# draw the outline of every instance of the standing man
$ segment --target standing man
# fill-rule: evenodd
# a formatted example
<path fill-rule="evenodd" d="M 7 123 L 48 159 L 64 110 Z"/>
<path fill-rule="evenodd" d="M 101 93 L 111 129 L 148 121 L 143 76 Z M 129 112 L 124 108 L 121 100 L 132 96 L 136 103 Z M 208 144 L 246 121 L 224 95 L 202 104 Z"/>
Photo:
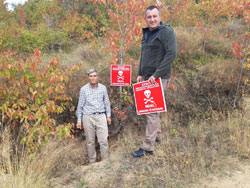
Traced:
<path fill-rule="evenodd" d="M 98 72 L 94 69 L 92 69 L 87 72 L 89 83 L 85 85 L 80 89 L 79 100 L 77 109 L 76 113 L 77 119 L 77 128 L 84 128 L 86 136 L 88 156 L 89 158 L 89 162 L 92 163 L 96 162 L 95 138 L 96 135 L 100 145 L 101 155 L 102 160 L 108 157 L 108 129 L 107 122 L 110 126 L 111 122 L 111 114 L 110 103 L 106 87 L 98 82 Z"/>
<path fill-rule="evenodd" d="M 147 8 L 145 12 L 145 17 L 146 23 L 148 27 L 143 29 L 143 37 L 141 43 L 141 56 L 138 74 L 137 82 L 141 82 L 147 80 L 155 84 L 155 79 L 161 78 L 164 90 L 166 88 L 170 80 L 171 76 L 171 70 L 173 62 L 176 56 L 177 50 L 177 43 L 175 34 L 172 28 L 161 21 L 159 7 L 152 5 Z M 154 145 L 155 141 L 161 141 L 161 135 L 160 114 L 158 113 L 146 114 L 147 123 L 146 126 L 146 136 L 139 150 L 132 153 L 133 157 L 142 157 L 146 154 L 147 155 L 153 155 Z"/>

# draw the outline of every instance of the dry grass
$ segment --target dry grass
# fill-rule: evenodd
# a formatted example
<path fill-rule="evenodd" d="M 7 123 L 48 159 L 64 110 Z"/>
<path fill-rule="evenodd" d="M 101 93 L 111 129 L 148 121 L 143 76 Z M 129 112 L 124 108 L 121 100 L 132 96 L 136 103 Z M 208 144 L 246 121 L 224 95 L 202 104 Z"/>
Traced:
<path fill-rule="evenodd" d="M 175 117 L 175 113 L 168 113 L 162 114 L 163 142 L 156 145 L 155 156 L 147 156 L 140 159 L 134 159 L 130 153 L 139 148 L 145 134 L 145 123 L 137 124 L 127 124 L 118 136 L 110 138 L 109 142 L 110 146 L 110 156 L 107 160 L 89 165 L 79 166 L 73 170 L 70 177 L 66 176 L 68 181 L 65 183 L 65 175 L 56 179 L 57 183 L 56 188 L 59 188 L 66 184 L 68 188 L 80 187 L 97 188 L 139 188 L 141 187 L 146 188 L 185 187 L 194 187 L 199 180 L 211 172 L 220 171 L 228 168 L 229 163 L 224 160 L 228 156 L 232 156 L 249 160 L 250 152 L 250 141 L 249 98 L 242 100 L 242 111 L 235 111 L 227 116 L 214 112 L 211 119 L 204 121 L 200 121 L 200 119 L 194 119 L 185 127 L 182 126 L 171 120 Z"/>
<path fill-rule="evenodd" d="M 219 88 L 222 90 L 230 90 L 232 86 L 236 86 L 239 74 L 239 67 L 236 59 L 230 59 L 216 58 L 210 63 L 200 68 L 199 72 L 200 72 L 201 77 L 203 77 L 208 83 L 212 83 L 213 82 L 215 87 Z"/>
<path fill-rule="evenodd" d="M 175 29 L 178 45 L 177 43 L 179 54 L 180 56 L 180 53 L 184 54 L 187 56 L 195 56 L 195 54 L 202 54 L 203 52 L 202 45 L 202 38 L 201 33 L 196 30 L 192 29 L 194 28 L 189 28 L 177 27 L 173 29 Z M 184 51 L 181 51 L 182 50 Z"/>
<path fill-rule="evenodd" d="M 92 45 L 90 44 L 79 46 L 74 49 L 71 54 L 61 54 L 63 55 L 59 58 L 62 60 L 62 66 L 68 67 L 72 66 L 76 64 L 80 64 L 83 65 L 83 69 L 86 70 L 90 69 L 93 66 L 98 67 L 100 63 L 101 59 L 103 59 L 104 58 L 102 54 L 101 49 L 92 49 L 94 48 L 90 46 Z"/>
<path fill-rule="evenodd" d="M 77 145 L 76 146 L 77 142 L 67 141 L 61 141 L 57 140 L 51 141 L 39 152 L 35 154 L 28 154 L 23 147 L 22 151 L 16 151 L 20 146 L 12 141 L 9 131 L 6 129 L 0 136 L 0 178 L 0 187 L 7 188 L 47 188 L 51 187 L 51 178 L 65 174 L 80 164 L 86 164 L 85 151 L 85 147 L 81 145 Z"/>
<path fill-rule="evenodd" d="M 137 159 L 132 158 L 131 152 L 138 149 L 144 137 L 145 124 L 128 124 L 117 137 L 110 138 L 110 156 L 107 160 L 89 165 L 87 165 L 86 152 L 84 147 L 85 143 L 84 139 L 79 139 L 71 141 L 55 141 L 51 142 L 38 154 L 31 156 L 24 152 L 21 156 L 15 158 L 11 149 L 11 143 L 6 131 L 1 137 L 1 159 L 0 182 L 3 187 L 8 188 L 26 188 L 34 187 L 39 188 L 50 187 L 59 188 L 63 187 L 72 188 L 108 188 L 137 188 L 141 187 L 145 188 L 186 187 L 193 187 L 193 184 L 203 177 L 209 172 L 225 168 L 228 164 L 223 160 L 228 155 L 249 159 L 250 153 L 250 139 L 249 98 L 241 104 L 246 108 L 241 111 L 235 112 L 222 119 L 215 112 L 211 120 L 204 121 L 194 120 L 186 127 L 181 126 L 170 120 L 176 115 L 172 113 L 162 114 L 163 136 L 162 144 L 156 144 L 155 155 Z"/>
<path fill-rule="evenodd" d="M 185 126 L 190 121 L 195 118 L 200 117 L 202 121 L 202 119 L 212 118 L 211 117 L 215 110 L 220 113 L 224 113 L 224 117 L 225 116 L 233 111 L 233 103 L 236 92 L 237 85 L 239 73 L 239 67 L 237 63 L 234 59 L 214 58 L 207 63 L 193 69 L 184 68 L 174 75 L 175 77 L 171 82 L 172 86 L 168 89 L 166 94 L 167 104 L 171 113 L 174 113 L 175 115 L 171 120 L 178 124 Z"/>
<path fill-rule="evenodd" d="M 229 20 L 226 25 L 227 26 L 218 26 L 219 31 L 220 33 L 228 38 L 232 39 L 231 40 L 235 39 L 237 40 L 240 34 L 241 35 L 244 31 L 244 24 L 243 20 L 239 19 L 232 19 L 234 20 Z"/>
<path fill-rule="evenodd" d="M 203 65 L 209 63 L 209 61 L 216 57 L 222 57 L 231 58 L 232 56 L 230 52 L 233 43 L 233 39 L 228 37 L 225 33 L 220 32 L 218 28 L 215 28 L 215 31 L 210 31 L 209 36 L 205 39 L 200 31 L 193 28 L 188 28 L 177 27 L 173 29 L 175 29 L 178 45 L 177 43 L 178 51 L 177 57 L 175 65 L 181 65 L 181 67 L 195 67 L 195 65 Z M 228 28 L 224 28 L 225 30 Z"/>
<path fill-rule="evenodd" d="M 48 187 L 48 176 L 47 172 L 50 171 L 50 165 L 53 164 L 54 160 L 48 160 L 47 165 L 45 162 L 46 159 L 40 160 L 33 160 L 29 157 L 25 151 L 21 152 L 21 155 L 19 156 L 14 152 L 10 137 L 8 136 L 10 135 L 8 131 L 4 131 L 1 136 L 1 152 L 0 156 L 1 160 L 0 177 L 0 183 L 2 187 L 7 188 L 28 188 L 32 187 L 43 188 Z"/>
<path fill-rule="evenodd" d="M 134 159 L 131 154 L 132 151 L 138 149 L 144 137 L 144 124 L 138 125 L 128 124 L 118 136 L 110 139 L 110 157 L 104 161 L 86 166 L 80 166 L 75 169 L 73 174 L 77 174 L 78 180 L 71 178 L 71 182 L 68 182 L 67 187 L 70 188 L 76 187 L 101 188 L 126 188 L 124 187 L 137 188 L 141 187 L 145 188 L 186 187 L 192 187 L 201 178 L 205 176 L 210 172 L 225 168 L 226 169 L 229 164 L 224 161 L 225 157 L 230 155 L 249 159 L 250 153 L 250 121 L 247 115 L 241 112 L 234 112 L 227 118 L 222 119 L 217 117 L 215 112 L 213 119 L 201 122 L 194 120 L 186 127 L 180 126 L 171 121 L 173 114 L 162 114 L 163 128 L 163 143 L 156 145 L 155 156 L 149 156 L 139 159 Z M 62 178 L 56 180 L 60 182 L 56 187 L 62 187 L 63 183 Z"/>

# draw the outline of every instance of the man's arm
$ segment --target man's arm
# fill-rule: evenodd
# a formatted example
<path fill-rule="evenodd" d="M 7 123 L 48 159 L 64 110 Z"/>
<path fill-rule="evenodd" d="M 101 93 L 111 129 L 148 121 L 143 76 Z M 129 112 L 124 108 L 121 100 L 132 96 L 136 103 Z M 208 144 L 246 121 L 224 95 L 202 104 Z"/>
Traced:
<path fill-rule="evenodd" d="M 171 69 L 172 65 L 177 53 L 177 43 L 176 36 L 173 30 L 171 29 L 167 30 L 164 30 L 162 34 L 161 41 L 165 50 L 165 54 L 163 59 L 160 65 L 154 73 L 153 75 L 155 79 L 156 78 L 162 77 L 162 75 L 164 75 L 168 73 L 168 71 L 171 71 Z M 171 72 L 169 73 L 171 76 Z"/>
<path fill-rule="evenodd" d="M 137 83 L 144 81 L 143 80 L 141 69 L 141 64 L 142 60 L 140 58 L 139 71 L 138 69 Z M 142 59 L 142 55 L 141 53 L 141 57 Z"/>
<path fill-rule="evenodd" d="M 106 87 L 105 86 L 104 95 L 104 106 L 106 113 L 108 125 L 112 124 L 111 123 L 111 113 L 110 102 L 107 91 Z"/>
<path fill-rule="evenodd" d="M 110 125 L 112 121 L 111 118 L 112 117 L 107 117 L 108 126 L 109 125 Z"/>
<path fill-rule="evenodd" d="M 76 126 L 78 129 L 83 129 L 83 126 L 81 122 L 78 122 Z"/>
<path fill-rule="evenodd" d="M 78 127 L 81 123 L 83 108 L 85 104 L 85 100 L 86 98 L 84 93 L 83 88 L 81 88 L 79 93 L 79 97 L 78 104 L 76 112 L 77 120 L 77 125 Z"/>
<path fill-rule="evenodd" d="M 141 56 L 139 65 L 138 70 L 137 83 L 144 81 L 143 80 L 141 68 L 142 64 L 142 50 L 141 52 Z M 142 38 L 142 42 L 143 44 L 143 40 Z"/>

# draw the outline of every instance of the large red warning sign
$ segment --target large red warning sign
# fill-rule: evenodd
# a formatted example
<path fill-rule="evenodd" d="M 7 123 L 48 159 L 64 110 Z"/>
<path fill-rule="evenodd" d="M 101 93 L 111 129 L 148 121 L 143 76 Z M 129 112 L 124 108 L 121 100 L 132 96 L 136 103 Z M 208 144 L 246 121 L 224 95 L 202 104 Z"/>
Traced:
<path fill-rule="evenodd" d="M 162 112 L 167 110 L 166 106 L 165 101 L 164 93 L 161 81 L 161 79 L 160 78 L 155 81 L 157 82 L 153 84 L 150 82 L 146 81 L 134 84 L 133 83 L 133 87 L 134 93 L 136 106 L 137 112 L 138 115 L 145 114 L 153 113 L 158 112 Z"/>
<path fill-rule="evenodd" d="M 131 65 L 111 65 L 111 86 L 130 86 L 131 84 Z"/>

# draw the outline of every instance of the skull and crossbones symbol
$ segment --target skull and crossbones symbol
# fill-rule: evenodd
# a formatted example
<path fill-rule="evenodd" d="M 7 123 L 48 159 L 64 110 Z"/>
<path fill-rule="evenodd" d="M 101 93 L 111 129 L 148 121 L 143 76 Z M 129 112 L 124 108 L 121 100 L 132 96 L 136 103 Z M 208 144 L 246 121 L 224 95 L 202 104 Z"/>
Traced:
<path fill-rule="evenodd" d="M 118 74 L 118 80 L 124 80 L 124 78 L 123 71 L 119 71 Z"/>
<path fill-rule="evenodd" d="M 146 90 L 145 89 L 144 94 L 146 98 L 144 98 L 144 103 L 147 104 L 149 102 L 154 103 L 153 98 L 154 97 L 150 97 L 151 95 L 151 91 L 150 90 Z"/>

